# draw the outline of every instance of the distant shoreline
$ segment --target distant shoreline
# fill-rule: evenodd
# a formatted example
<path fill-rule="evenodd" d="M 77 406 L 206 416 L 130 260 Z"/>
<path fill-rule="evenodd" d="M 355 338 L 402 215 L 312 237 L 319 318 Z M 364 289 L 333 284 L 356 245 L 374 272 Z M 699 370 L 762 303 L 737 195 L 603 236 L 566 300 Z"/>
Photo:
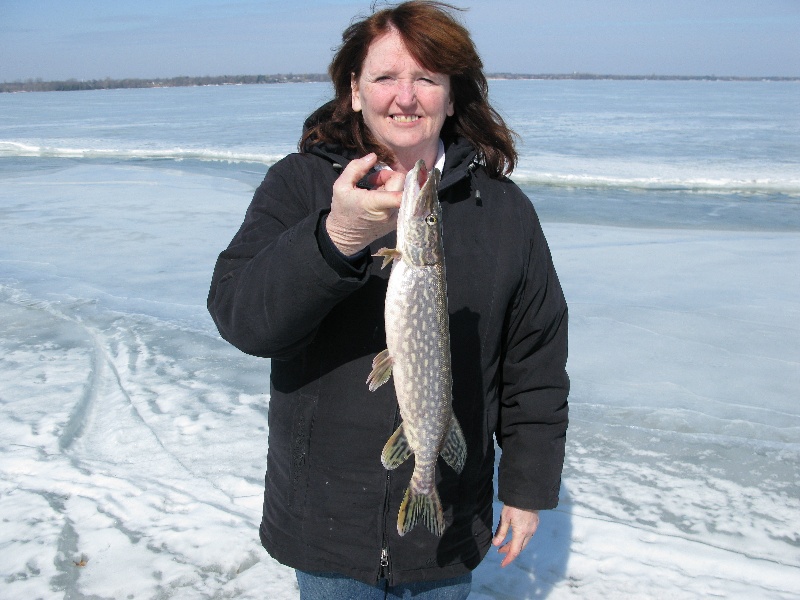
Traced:
<path fill-rule="evenodd" d="M 330 80 L 326 74 L 277 74 L 267 75 L 210 76 L 194 77 L 187 76 L 147 79 L 142 78 L 79 80 L 73 79 L 58 81 L 31 80 L 0 83 L 0 93 L 48 91 L 76 91 L 93 90 L 207 86 L 285 83 L 326 82 Z M 489 80 L 612 80 L 635 81 L 653 80 L 658 81 L 692 81 L 775 82 L 800 81 L 800 77 L 785 77 L 775 76 L 753 77 L 707 75 L 703 76 L 651 75 L 623 75 L 578 73 L 566 74 L 540 74 L 486 73 Z"/>

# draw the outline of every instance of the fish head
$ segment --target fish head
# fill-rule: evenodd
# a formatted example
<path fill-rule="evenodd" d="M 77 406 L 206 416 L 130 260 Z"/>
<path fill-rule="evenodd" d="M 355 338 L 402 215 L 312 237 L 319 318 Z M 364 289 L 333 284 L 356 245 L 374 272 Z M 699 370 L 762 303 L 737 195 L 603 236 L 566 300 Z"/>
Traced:
<path fill-rule="evenodd" d="M 433 265 L 443 262 L 443 252 L 441 214 L 441 208 L 438 196 L 438 185 L 441 177 L 438 168 L 428 171 L 423 160 L 419 160 L 406 176 L 398 217 L 397 240 L 397 247 L 405 261 L 416 266 Z"/>

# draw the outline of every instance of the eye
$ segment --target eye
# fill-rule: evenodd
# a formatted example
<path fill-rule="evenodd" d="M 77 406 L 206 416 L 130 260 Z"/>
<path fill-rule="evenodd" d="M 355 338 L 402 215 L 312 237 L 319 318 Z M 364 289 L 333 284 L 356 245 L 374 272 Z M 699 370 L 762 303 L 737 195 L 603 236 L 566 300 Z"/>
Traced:
<path fill-rule="evenodd" d="M 426 224 L 430 225 L 431 226 L 435 225 L 437 223 L 437 219 L 436 215 L 432 214 L 429 214 L 425 219 Z"/>

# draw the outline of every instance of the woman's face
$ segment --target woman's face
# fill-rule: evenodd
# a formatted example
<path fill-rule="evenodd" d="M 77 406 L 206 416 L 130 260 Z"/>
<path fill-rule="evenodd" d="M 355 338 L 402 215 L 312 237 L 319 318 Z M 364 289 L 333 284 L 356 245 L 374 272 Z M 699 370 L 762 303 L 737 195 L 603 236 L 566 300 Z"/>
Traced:
<path fill-rule="evenodd" d="M 377 141 L 390 149 L 398 162 L 390 166 L 396 170 L 409 171 L 418 159 L 425 159 L 427 167 L 432 168 L 437 154 L 440 132 L 447 116 L 452 116 L 454 112 L 449 76 L 429 71 L 418 64 L 408 51 L 399 34 L 394 29 L 385 35 L 374 40 L 370 46 L 363 64 L 361 75 L 351 81 L 353 110 L 362 112 L 365 123 Z"/>

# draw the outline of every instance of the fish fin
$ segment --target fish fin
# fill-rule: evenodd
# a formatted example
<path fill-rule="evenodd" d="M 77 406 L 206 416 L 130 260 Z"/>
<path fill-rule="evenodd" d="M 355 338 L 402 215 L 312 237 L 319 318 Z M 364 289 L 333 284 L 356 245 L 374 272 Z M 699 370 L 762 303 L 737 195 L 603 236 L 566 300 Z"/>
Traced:
<path fill-rule="evenodd" d="M 389 439 L 385 445 L 381 457 L 382 463 L 386 469 L 391 470 L 396 468 L 411 456 L 412 450 L 405 435 L 403 428 L 403 424 L 401 424 Z"/>
<path fill-rule="evenodd" d="M 382 269 L 384 268 L 394 260 L 400 260 L 402 255 L 397 249 L 380 248 L 373 256 L 378 257 L 383 257 L 383 262 L 381 268 Z"/>
<path fill-rule="evenodd" d="M 437 490 L 433 487 L 429 494 L 416 493 L 409 487 L 406 491 L 399 510 L 397 527 L 399 536 L 403 536 L 407 533 L 416 525 L 421 522 L 435 535 L 441 537 L 445 528 L 445 524 L 442 506 Z"/>
<path fill-rule="evenodd" d="M 449 428 L 445 437 L 445 441 L 442 449 L 440 453 L 445 462 L 453 468 L 457 473 L 461 473 L 465 464 L 467 453 L 467 447 L 463 432 L 454 414 L 450 422 Z"/>
<path fill-rule="evenodd" d="M 389 380 L 392 373 L 393 360 L 387 348 L 375 356 L 372 362 L 373 368 L 368 377 L 366 382 L 370 391 L 374 391 Z"/>

